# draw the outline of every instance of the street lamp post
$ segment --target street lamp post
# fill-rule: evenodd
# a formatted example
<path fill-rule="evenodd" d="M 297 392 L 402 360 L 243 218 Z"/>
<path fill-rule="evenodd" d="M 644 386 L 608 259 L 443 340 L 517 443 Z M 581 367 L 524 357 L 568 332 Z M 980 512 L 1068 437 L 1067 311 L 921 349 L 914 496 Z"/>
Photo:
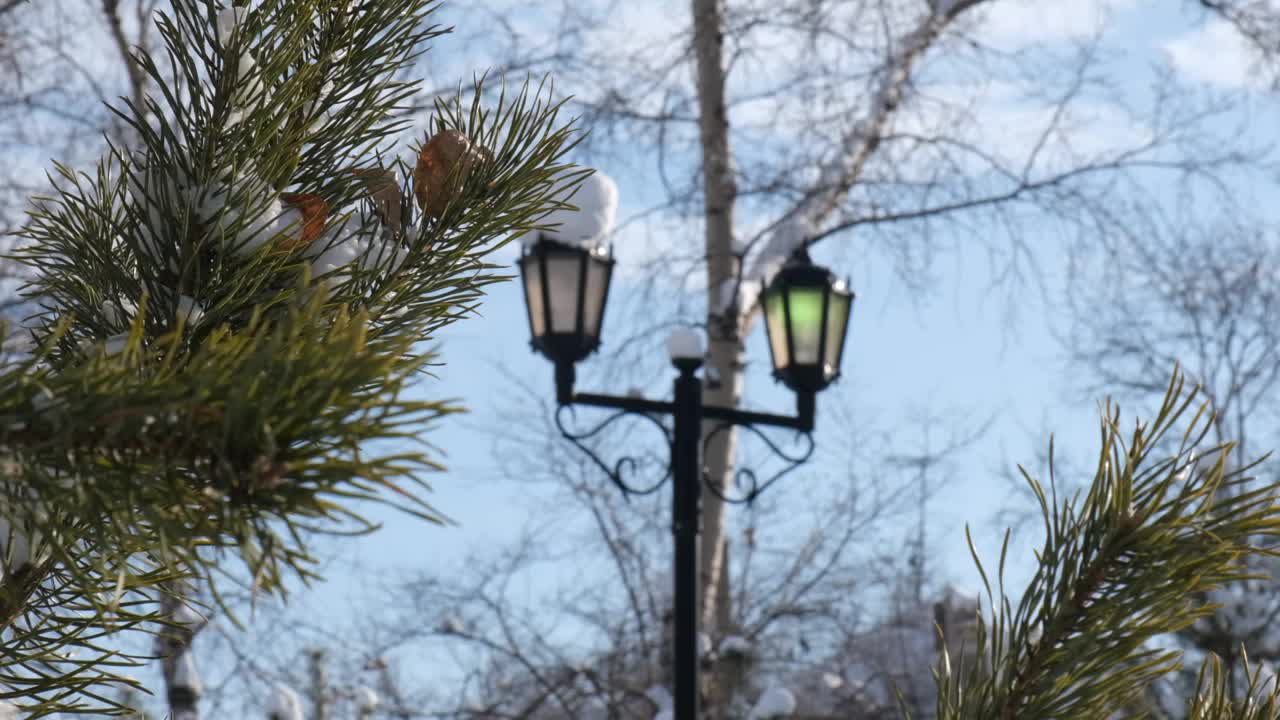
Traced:
<path fill-rule="evenodd" d="M 779 477 L 806 461 L 814 450 L 811 435 L 815 419 L 815 394 L 837 379 L 854 294 L 827 270 L 813 265 L 803 250 L 794 255 L 770 283 L 762 298 L 775 378 L 797 393 L 797 413 L 791 417 L 702 404 L 702 381 L 697 374 L 705 353 L 699 333 L 683 327 L 667 338 L 668 352 L 677 371 L 673 401 L 574 392 L 575 364 L 598 349 L 614 260 L 607 248 L 572 245 L 540 237 L 521 255 L 520 266 L 534 349 L 554 362 L 557 400 L 556 424 L 564 436 L 580 448 L 626 495 L 655 493 L 669 476 L 672 480 L 672 524 L 674 547 L 674 720 L 697 720 L 699 701 L 698 613 L 697 598 L 702 444 L 733 426 L 752 431 L 789 464 L 763 483 L 749 470 L 739 470 L 738 480 L 748 486 L 742 497 L 730 498 L 716 484 L 707 483 L 707 489 L 728 502 L 750 502 Z M 671 451 L 667 474 L 653 485 L 638 488 L 623 476 L 635 466 L 634 459 L 624 458 L 610 467 L 584 443 L 624 414 L 648 419 L 662 431 Z M 575 433 L 564 426 L 561 412 L 574 406 L 593 406 L 618 411 L 589 431 Z M 759 427 L 780 427 L 799 431 L 807 442 L 807 449 L 797 457 L 786 453 L 760 432 Z M 719 423 L 703 437 L 704 420 Z M 670 432 L 659 417 L 673 418 Z"/>

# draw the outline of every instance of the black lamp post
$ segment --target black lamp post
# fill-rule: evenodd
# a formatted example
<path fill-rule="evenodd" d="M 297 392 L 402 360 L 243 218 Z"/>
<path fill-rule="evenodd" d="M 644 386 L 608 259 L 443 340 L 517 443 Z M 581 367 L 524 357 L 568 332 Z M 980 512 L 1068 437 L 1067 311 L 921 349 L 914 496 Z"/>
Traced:
<path fill-rule="evenodd" d="M 728 498 L 718 486 L 708 483 L 707 489 L 729 502 L 751 502 L 761 491 L 811 456 L 816 394 L 837 378 L 854 295 L 826 269 L 814 266 L 803 249 L 792 257 L 764 291 L 763 302 L 775 377 L 797 393 L 797 415 L 783 416 L 702 404 L 702 381 L 695 373 L 704 362 L 701 336 L 687 328 L 674 331 L 668 340 L 669 353 L 678 373 L 672 402 L 574 392 L 574 365 L 598 348 L 614 260 L 607 249 L 568 245 L 540 237 L 521 255 L 520 265 L 534 349 L 554 362 L 558 407 L 555 421 L 564 436 L 584 451 L 627 494 L 654 493 L 671 476 L 673 485 L 672 524 L 674 539 L 674 720 L 697 720 L 699 700 L 698 660 L 697 555 L 702 479 L 700 440 L 703 420 L 720 421 L 704 440 L 735 426 L 755 432 L 789 465 L 762 484 L 750 470 L 740 470 L 738 480 L 750 482 L 742 498 Z M 623 472 L 636 464 L 628 457 L 609 467 L 583 443 L 615 420 L 629 414 L 648 419 L 662 431 L 672 449 L 667 474 L 652 486 L 639 488 L 627 482 Z M 561 411 L 576 404 L 618 410 L 590 431 L 573 433 L 562 424 Z M 760 426 L 790 428 L 803 433 L 809 448 L 799 456 L 790 456 L 758 431 Z M 672 416 L 671 432 L 657 417 Z"/>

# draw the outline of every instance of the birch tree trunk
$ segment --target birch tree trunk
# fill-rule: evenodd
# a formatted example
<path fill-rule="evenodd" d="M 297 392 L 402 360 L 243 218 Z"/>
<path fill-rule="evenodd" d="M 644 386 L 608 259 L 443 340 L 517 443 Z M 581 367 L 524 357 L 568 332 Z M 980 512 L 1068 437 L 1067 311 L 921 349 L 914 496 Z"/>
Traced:
<path fill-rule="evenodd" d="M 734 241 L 734 209 L 737 193 L 730 142 L 723 47 L 725 29 L 722 0 L 692 0 L 693 36 L 703 170 L 709 343 L 704 403 L 735 408 L 741 400 L 745 354 L 743 338 L 750 327 L 749 307 L 742 307 L 738 293 L 725 291 L 739 286 L 742 276 L 742 256 Z M 779 263 L 816 234 L 856 182 L 900 104 L 914 66 L 955 18 L 985 0 L 935 0 L 914 30 L 905 35 L 898 49 L 885 59 L 880 84 L 865 117 L 854 122 L 821 171 L 821 183 L 780 222 L 757 259 L 749 280 L 763 281 L 763 267 Z M 703 493 L 700 574 L 702 628 L 715 639 L 727 632 L 720 620 L 732 617 L 727 588 L 720 579 L 727 576 L 724 530 L 726 505 L 713 493 Z M 705 444 L 704 465 L 709 483 L 723 489 L 733 480 L 737 433 L 722 431 Z M 725 676 L 708 672 L 708 709 L 712 717 L 722 718 L 732 691 Z M 708 422 L 703 429 L 704 440 L 716 425 Z"/>
<path fill-rule="evenodd" d="M 705 248 L 707 264 L 709 354 L 705 362 L 709 380 L 704 386 L 704 403 L 734 408 L 740 400 L 742 387 L 743 352 L 736 305 L 724 309 L 714 300 L 719 289 L 735 281 L 740 269 L 740 259 L 734 254 L 733 213 L 737 190 L 734 180 L 725 94 L 726 71 L 723 62 L 723 20 L 721 0 L 692 0 L 700 133 L 703 162 L 705 206 Z M 721 636 L 726 628 L 717 626 L 722 619 L 731 617 L 727 594 L 718 581 L 722 575 L 726 576 L 724 544 L 724 504 L 714 493 L 703 493 L 700 572 L 702 627 L 713 639 Z M 716 434 L 705 448 L 704 462 L 709 482 L 722 488 L 732 474 L 737 436 L 731 431 Z M 724 677 L 716 672 L 708 673 L 708 709 L 714 717 L 722 717 L 728 690 Z M 703 424 L 704 439 L 715 427 L 715 422 Z"/>
<path fill-rule="evenodd" d="M 311 674 L 312 716 L 313 720 L 329 720 L 329 708 L 328 701 L 329 685 L 327 669 L 327 660 L 326 651 L 321 648 L 315 648 L 309 652 L 309 657 Z"/>
<path fill-rule="evenodd" d="M 202 686 L 191 649 L 194 636 L 203 626 L 203 619 L 190 606 L 192 588 L 190 583 L 179 581 L 170 584 L 161 601 L 164 613 L 175 624 L 162 628 L 156 639 L 158 653 L 161 657 L 168 704 L 170 709 L 169 717 L 173 720 L 199 720 L 198 702 L 203 692 Z"/>

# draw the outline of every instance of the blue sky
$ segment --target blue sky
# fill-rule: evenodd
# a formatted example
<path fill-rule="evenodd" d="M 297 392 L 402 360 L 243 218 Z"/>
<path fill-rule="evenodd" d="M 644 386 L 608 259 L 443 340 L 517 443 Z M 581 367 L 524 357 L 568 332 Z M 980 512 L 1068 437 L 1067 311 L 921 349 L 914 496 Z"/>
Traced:
<path fill-rule="evenodd" d="M 1009 324 L 1009 297 L 990 290 L 991 278 L 983 258 L 955 252 L 932 267 L 930 292 L 922 298 L 901 285 L 883 254 L 859 254 L 854 240 L 835 238 L 821 253 L 838 273 L 850 275 L 859 298 L 852 321 L 842 383 L 819 397 L 820 411 L 840 402 L 910 434 L 909 418 L 925 413 L 956 413 L 974 422 L 994 418 L 984 438 L 952 462 L 928 511 L 939 521 L 930 538 L 946 578 L 972 587 L 977 584 L 963 539 L 963 523 L 974 522 L 981 545 L 993 555 L 1000 532 L 990 523 L 994 511 L 1027 502 L 1002 475 L 1017 462 L 1032 464 L 1048 445 L 1048 432 L 1055 432 L 1059 456 L 1090 461 L 1097 442 L 1098 399 L 1084 396 L 1075 369 L 1067 367 L 1050 329 L 1063 319 L 1055 305 L 1064 280 L 1064 251 L 1053 237 L 1037 240 L 1047 297 L 1033 286 L 1017 294 L 1015 320 Z M 362 564 L 424 566 L 515 536 L 526 514 L 525 489 L 504 481 L 492 460 L 493 437 L 484 430 L 514 391 L 494 371 L 501 366 L 525 383 L 552 395 L 551 366 L 528 351 L 528 329 L 516 282 L 495 288 L 477 317 L 457 324 L 441 338 L 445 365 L 429 390 L 463 398 L 473 413 L 439 429 L 431 439 L 448 450 L 450 471 L 436 478 L 432 501 L 459 523 L 453 528 L 427 528 L 389 514 L 383 532 L 353 544 Z M 1117 55 L 1107 69 L 1119 68 L 1121 86 L 1145 87 L 1151 66 L 1165 58 L 1193 82 L 1224 88 L 1248 83 L 1248 55 L 1215 25 L 1201 26 L 1175 4 L 1121 0 L 1090 0 L 1076 3 L 1001 2 L 985 21 L 987 39 L 1012 50 L 1034 41 L 1064 41 L 1109 22 L 1106 47 Z M 646 179 L 627 168 L 600 168 L 619 177 L 623 220 L 647 207 Z M 747 388 L 748 404 L 789 411 L 791 399 L 757 370 Z M 652 14 L 637 8 L 623 24 L 629 34 L 662 30 Z M 625 244 L 653 242 L 638 230 L 634 236 L 618 238 L 621 260 L 648 253 Z M 755 327 L 749 357 L 758 364 L 768 363 L 762 328 Z M 637 321 L 613 313 L 605 335 L 623 334 Z M 540 21 L 528 3 L 512 3 L 516 20 Z M 775 488 L 777 493 L 801 493 L 794 479 Z M 830 448 L 821 444 L 813 462 L 820 468 Z M 688 243 L 701 243 L 700 229 L 687 228 Z M 1028 565 L 1014 563 L 1010 576 L 1025 577 Z M 1274 118 L 1274 107 L 1264 103 L 1258 115 Z M 654 337 L 652 353 L 662 353 L 662 337 Z M 438 41 L 440 51 L 452 51 L 449 37 Z M 497 256 L 510 261 L 515 255 L 510 247 Z M 455 58 L 438 75 L 465 62 Z M 1118 131 L 1103 123 L 1097 132 Z M 627 388 L 594 387 L 620 393 Z M 820 428 L 831 421 L 822 413 Z M 1017 548 L 1027 558 L 1029 546 Z"/>

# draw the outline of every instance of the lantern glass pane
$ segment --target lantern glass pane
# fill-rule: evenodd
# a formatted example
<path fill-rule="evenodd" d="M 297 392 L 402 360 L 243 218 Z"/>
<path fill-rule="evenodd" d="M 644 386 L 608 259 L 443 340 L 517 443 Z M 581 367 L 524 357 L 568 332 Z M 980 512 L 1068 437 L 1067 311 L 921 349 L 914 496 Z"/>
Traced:
<path fill-rule="evenodd" d="M 546 335 L 545 309 L 543 301 L 542 282 L 539 263 L 536 256 L 530 256 L 522 260 L 522 274 L 525 288 L 527 307 L 530 315 L 531 333 L 535 339 Z"/>
<path fill-rule="evenodd" d="M 782 292 L 775 292 L 765 295 L 765 313 L 771 353 L 775 369 L 781 369 L 790 365 L 786 335 L 785 311 Z"/>
<path fill-rule="evenodd" d="M 824 289 L 817 287 L 794 287 L 788 290 L 791 333 L 796 365 L 818 365 L 823 317 Z"/>
<path fill-rule="evenodd" d="M 547 276 L 551 316 L 551 332 L 556 333 L 572 333 L 577 331 L 580 270 L 582 261 L 580 255 L 558 254 L 549 254 L 546 258 Z"/>
<path fill-rule="evenodd" d="M 593 259 L 588 263 L 586 291 L 584 298 L 584 332 L 589 336 L 597 339 L 600 335 L 600 323 L 604 306 L 609 267 L 607 263 Z"/>
<path fill-rule="evenodd" d="M 847 327 L 847 321 L 851 305 L 851 296 L 832 292 L 829 297 L 829 304 L 826 334 L 826 346 L 824 350 L 824 373 L 827 378 L 833 378 L 839 371 L 844 337 Z"/>

